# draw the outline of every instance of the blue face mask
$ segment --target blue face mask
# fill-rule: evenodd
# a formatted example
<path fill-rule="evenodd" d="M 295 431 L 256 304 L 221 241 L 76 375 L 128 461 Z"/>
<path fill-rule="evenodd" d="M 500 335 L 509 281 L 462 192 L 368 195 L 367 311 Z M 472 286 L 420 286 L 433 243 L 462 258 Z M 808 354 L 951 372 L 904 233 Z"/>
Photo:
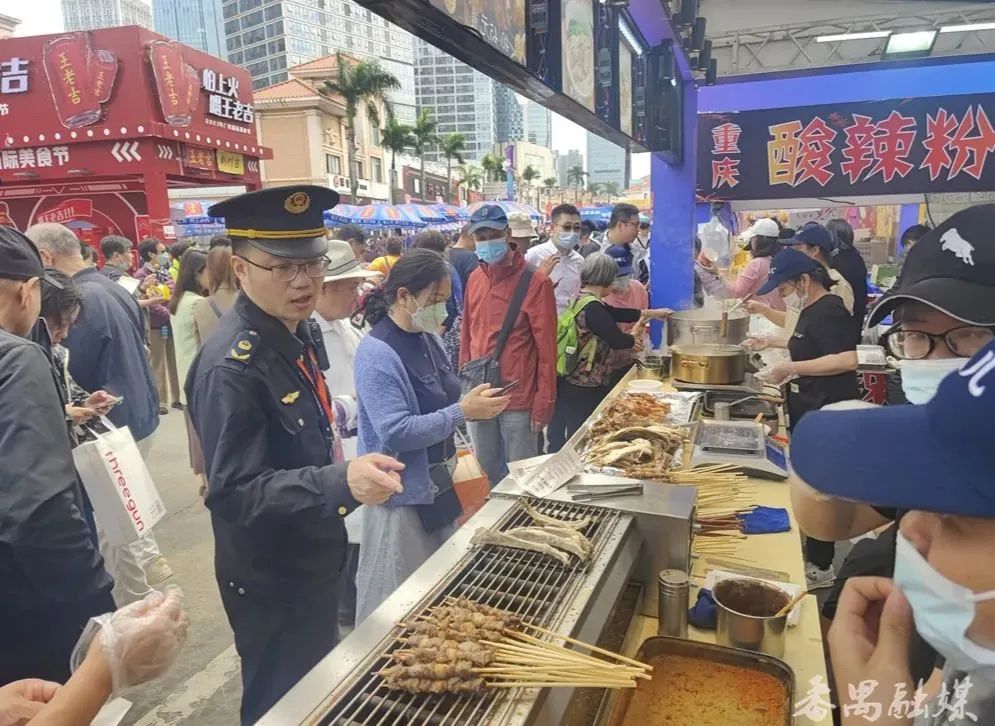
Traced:
<path fill-rule="evenodd" d="M 580 241 L 580 234 L 577 232 L 566 233 L 562 232 L 554 239 L 554 243 L 557 248 L 563 251 L 568 251 L 574 249 Z"/>
<path fill-rule="evenodd" d="M 504 238 L 494 239 L 495 240 L 479 241 L 476 244 L 476 253 L 478 258 L 482 263 L 489 264 L 494 264 L 499 262 L 507 255 L 509 248 L 508 240 Z"/>
<path fill-rule="evenodd" d="M 995 651 L 981 646 L 968 638 L 966 632 L 975 618 L 978 602 L 995 600 L 995 590 L 978 594 L 948 579 L 932 567 L 929 563 L 899 531 L 897 535 L 894 581 L 910 603 L 918 633 L 956 669 L 969 672 L 984 668 L 995 667 Z"/>
<path fill-rule="evenodd" d="M 949 358 L 943 359 L 901 360 L 900 365 L 902 389 L 908 401 L 913 404 L 921 405 L 929 402 L 935 395 L 941 382 L 945 377 L 958 370 L 967 362 L 968 358 Z"/>

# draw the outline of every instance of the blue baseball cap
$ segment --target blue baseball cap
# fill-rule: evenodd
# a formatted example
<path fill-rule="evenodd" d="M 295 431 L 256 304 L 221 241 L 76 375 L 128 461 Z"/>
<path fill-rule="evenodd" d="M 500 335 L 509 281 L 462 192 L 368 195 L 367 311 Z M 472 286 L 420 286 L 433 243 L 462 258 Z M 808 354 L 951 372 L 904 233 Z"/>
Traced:
<path fill-rule="evenodd" d="M 767 282 L 756 291 L 755 295 L 765 295 L 775 290 L 780 284 L 797 279 L 801 274 L 813 272 L 822 265 L 799 250 L 789 247 L 777 253 L 772 259 L 771 264 L 770 275 Z"/>
<path fill-rule="evenodd" d="M 499 205 L 491 204 L 481 205 L 471 216 L 469 223 L 470 227 L 469 231 L 471 234 L 481 229 L 485 229 L 503 230 L 508 228 L 509 224 L 507 216 L 505 212 Z"/>
<path fill-rule="evenodd" d="M 604 251 L 607 255 L 615 260 L 618 266 L 618 276 L 629 275 L 634 274 L 633 257 L 628 247 L 620 245 L 611 245 Z"/>
<path fill-rule="evenodd" d="M 828 229 L 822 225 L 814 222 L 809 222 L 795 233 L 793 238 L 779 240 L 780 244 L 788 246 L 803 244 L 817 246 L 825 251 L 827 255 L 832 252 L 834 248 L 834 244 L 832 236 Z"/>
<path fill-rule="evenodd" d="M 991 344 L 942 381 L 935 396 L 928 404 L 890 406 L 849 410 L 820 410 L 805 415 L 792 434 L 791 457 L 793 471 L 810 486 L 832 496 L 884 506 L 995 519 L 995 343 Z"/>

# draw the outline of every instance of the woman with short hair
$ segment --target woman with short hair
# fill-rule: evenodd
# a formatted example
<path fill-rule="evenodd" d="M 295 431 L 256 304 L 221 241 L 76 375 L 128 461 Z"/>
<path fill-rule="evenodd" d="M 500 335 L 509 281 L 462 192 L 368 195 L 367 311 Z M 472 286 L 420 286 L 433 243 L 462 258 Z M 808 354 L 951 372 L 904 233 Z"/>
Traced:
<path fill-rule="evenodd" d="M 557 395 L 553 417 L 547 431 L 550 453 L 558 451 L 591 414 L 610 391 L 613 370 L 610 361 L 612 351 L 633 349 L 637 351 L 641 349 L 642 323 L 649 319 L 664 320 L 672 311 L 664 309 L 642 311 L 628 308 L 616 308 L 604 303 L 603 299 L 612 292 L 619 270 L 616 260 L 604 253 L 594 253 L 585 259 L 581 272 L 581 291 L 561 315 L 558 325 L 558 334 L 565 325 L 576 325 L 578 335 L 575 365 L 557 378 Z M 635 323 L 634 335 L 620 331 L 618 323 Z"/>

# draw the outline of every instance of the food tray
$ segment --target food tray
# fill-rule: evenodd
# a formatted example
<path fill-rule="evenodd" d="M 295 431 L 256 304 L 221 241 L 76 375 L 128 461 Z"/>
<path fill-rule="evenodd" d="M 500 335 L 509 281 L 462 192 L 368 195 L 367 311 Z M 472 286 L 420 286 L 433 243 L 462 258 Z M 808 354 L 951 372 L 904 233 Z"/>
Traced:
<path fill-rule="evenodd" d="M 765 437 L 763 424 L 748 422 L 728 421 L 730 422 L 702 422 L 697 436 L 696 445 L 704 451 L 716 453 L 744 453 L 763 452 L 765 448 Z"/>
<path fill-rule="evenodd" d="M 706 724 L 721 723 L 730 726 L 750 725 L 765 726 L 791 726 L 795 676 L 791 668 L 781 660 L 767 655 L 712 644 L 667 637 L 653 637 L 644 641 L 636 655 L 636 660 L 655 666 L 652 680 L 640 682 L 636 689 L 624 689 L 616 696 L 607 721 L 607 726 L 651 726 L 664 723 L 670 726 L 700 726 Z M 716 664 L 740 668 L 750 673 L 744 675 L 744 683 L 748 682 L 750 674 L 765 674 L 774 678 L 779 694 L 775 697 L 783 706 L 783 720 L 770 713 L 762 713 L 751 710 L 748 703 L 744 706 L 739 697 L 745 695 L 747 699 L 755 695 L 755 688 L 744 688 L 718 693 L 704 686 L 692 693 L 676 694 L 670 691 L 672 683 L 657 676 L 661 669 L 661 664 L 674 657 L 691 658 L 707 666 Z M 665 708 L 680 702 L 685 697 L 687 718 L 681 721 L 672 714 L 669 720 Z M 727 698 L 729 702 L 729 711 L 719 720 L 714 720 L 713 716 Z M 697 685 L 707 685 L 698 680 Z"/>

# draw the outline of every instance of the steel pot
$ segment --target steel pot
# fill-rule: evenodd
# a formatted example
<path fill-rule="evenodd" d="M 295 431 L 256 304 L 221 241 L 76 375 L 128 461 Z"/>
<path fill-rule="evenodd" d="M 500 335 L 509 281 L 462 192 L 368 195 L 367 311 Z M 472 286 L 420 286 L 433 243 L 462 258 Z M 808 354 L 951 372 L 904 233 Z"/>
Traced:
<path fill-rule="evenodd" d="M 790 600 L 790 595 L 778 588 L 758 580 L 750 579 L 730 578 L 719 582 L 713 588 L 713 597 L 716 603 L 717 615 L 716 644 L 759 652 L 778 657 L 783 657 L 788 613 L 774 618 L 774 614 Z"/>
<path fill-rule="evenodd" d="M 674 379 L 687 383 L 710 385 L 734 385 L 742 383 L 745 378 L 747 353 L 740 345 L 682 345 L 671 349 L 672 358 L 671 371 Z"/>
<path fill-rule="evenodd" d="M 667 321 L 667 342 L 669 346 L 707 344 L 739 345 L 747 338 L 750 319 L 750 314 L 744 311 L 735 311 L 728 314 L 728 321 L 726 325 L 726 335 L 721 335 L 722 321 L 720 312 L 708 310 L 688 310 L 671 313 Z"/>

